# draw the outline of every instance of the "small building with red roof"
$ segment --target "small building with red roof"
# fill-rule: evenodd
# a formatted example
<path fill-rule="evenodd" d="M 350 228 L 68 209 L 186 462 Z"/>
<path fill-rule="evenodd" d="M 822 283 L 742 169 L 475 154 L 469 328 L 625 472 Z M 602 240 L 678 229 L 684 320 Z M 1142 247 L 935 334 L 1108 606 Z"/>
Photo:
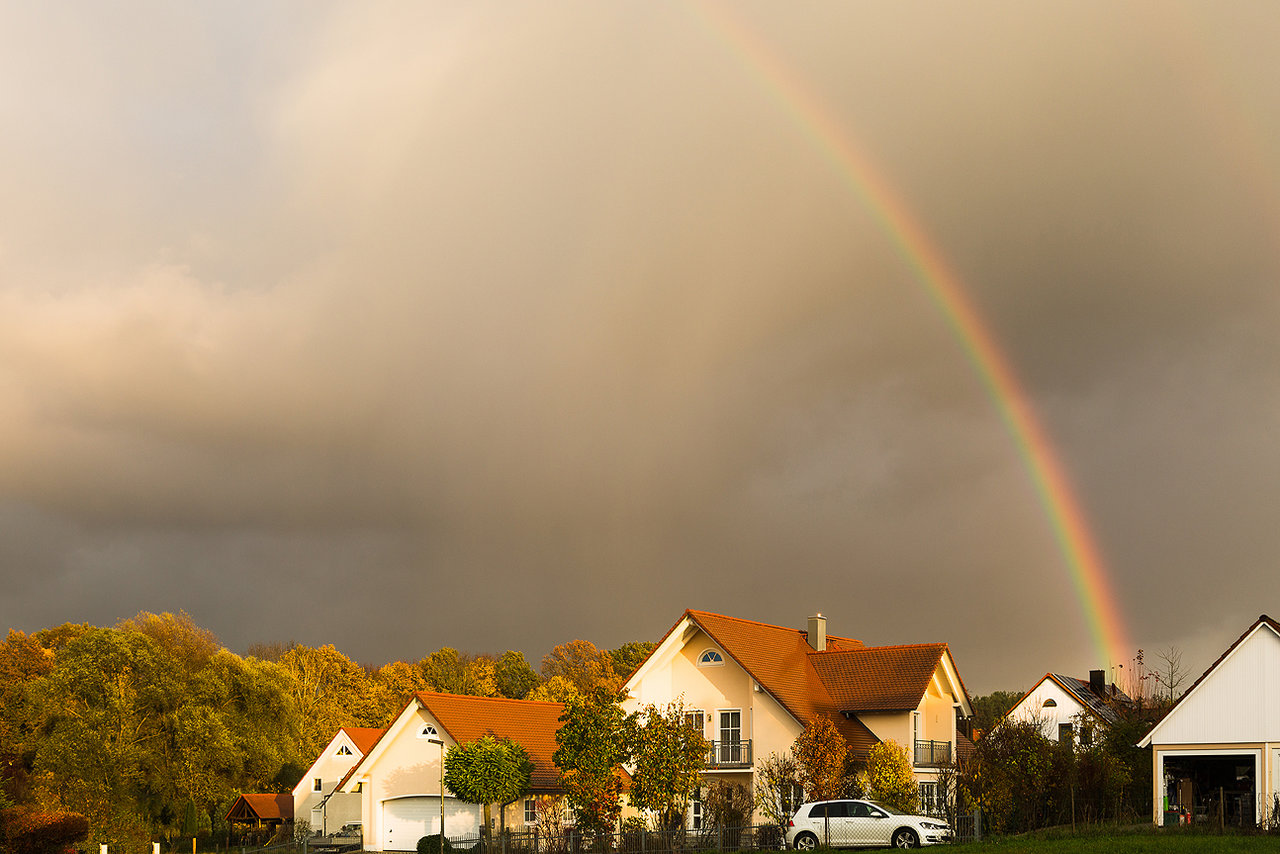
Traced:
<path fill-rule="evenodd" d="M 292 821 L 294 817 L 292 796 L 288 794 L 241 794 L 233 804 L 224 818 L 229 824 L 246 826 L 256 829 L 266 828 L 273 829 L 286 822 Z"/>
<path fill-rule="evenodd" d="M 862 641 L 827 633 L 827 620 L 820 614 L 809 618 L 805 629 L 795 629 L 688 609 L 625 683 L 630 696 L 623 706 L 629 713 L 649 704 L 660 706 L 681 700 L 712 746 L 706 779 L 750 784 L 758 761 L 774 753 L 785 754 L 808 723 L 822 717 L 834 723 L 855 756 L 865 756 L 878 742 L 892 740 L 907 748 L 925 806 L 935 806 L 937 770 L 957 757 L 957 722 L 972 715 L 971 702 L 946 643 L 867 647 Z M 701 807 L 694 802 L 690 821 L 697 826 Z"/>
<path fill-rule="evenodd" d="M 564 705 L 557 703 L 421 692 L 412 696 L 384 732 L 338 784 L 338 791 L 360 797 L 363 843 L 365 851 L 414 851 L 420 837 L 439 833 L 442 820 L 446 837 L 453 838 L 478 834 L 482 807 L 461 801 L 443 786 L 443 759 L 453 746 L 492 736 L 510 739 L 523 747 L 533 763 L 530 802 L 542 795 L 560 795 L 559 776 L 552 758 L 557 746 L 555 738 Z M 519 804 L 512 812 L 523 818 L 530 813 L 528 804 Z"/>

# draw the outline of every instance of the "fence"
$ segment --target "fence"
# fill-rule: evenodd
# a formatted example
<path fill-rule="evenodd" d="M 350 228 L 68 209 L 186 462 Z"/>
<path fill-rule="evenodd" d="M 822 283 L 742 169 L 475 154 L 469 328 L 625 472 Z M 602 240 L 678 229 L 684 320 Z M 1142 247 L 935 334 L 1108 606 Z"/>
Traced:
<path fill-rule="evenodd" d="M 677 852 L 701 852 L 774 851 L 782 849 L 782 833 L 776 825 L 707 828 L 699 830 L 630 831 L 594 834 L 571 829 L 555 834 L 533 832 L 506 832 L 487 838 L 477 836 L 448 838 L 446 852 L 472 852 L 476 854 L 673 854 Z"/>

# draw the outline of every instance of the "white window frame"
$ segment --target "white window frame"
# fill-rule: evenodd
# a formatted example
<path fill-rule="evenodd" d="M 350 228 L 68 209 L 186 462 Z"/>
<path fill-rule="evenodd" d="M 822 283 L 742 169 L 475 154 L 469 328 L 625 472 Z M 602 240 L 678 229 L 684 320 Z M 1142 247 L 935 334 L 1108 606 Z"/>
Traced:
<path fill-rule="evenodd" d="M 348 745 L 341 745 L 338 749 L 336 753 L 337 756 L 349 756 L 353 755 L 353 752 Z"/>
<path fill-rule="evenodd" d="M 714 648 L 707 648 L 700 653 L 697 660 L 698 667 L 710 667 L 723 666 L 725 662 L 723 653 Z"/>
<path fill-rule="evenodd" d="M 527 825 L 532 825 L 537 823 L 537 804 L 536 799 L 524 799 L 524 823 Z"/>
<path fill-rule="evenodd" d="M 419 729 L 417 737 L 421 739 L 429 739 L 433 738 L 438 739 L 440 738 L 438 730 L 436 726 L 430 723 L 424 723 Z"/>
<path fill-rule="evenodd" d="M 312 790 L 314 792 L 323 792 L 323 780 L 320 776 L 313 779 Z"/>

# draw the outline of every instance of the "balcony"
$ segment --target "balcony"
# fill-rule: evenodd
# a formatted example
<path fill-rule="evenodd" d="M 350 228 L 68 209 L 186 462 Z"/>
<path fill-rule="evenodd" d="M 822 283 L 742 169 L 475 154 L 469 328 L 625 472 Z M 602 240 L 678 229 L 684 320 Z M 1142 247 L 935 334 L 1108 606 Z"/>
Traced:
<path fill-rule="evenodd" d="M 731 741 L 710 741 L 711 749 L 708 754 L 707 769 L 714 769 L 753 768 L 753 763 L 750 738 Z"/>
<path fill-rule="evenodd" d="M 951 743 L 944 741 L 916 740 L 914 746 L 914 765 L 918 767 L 936 767 L 950 764 L 952 757 Z"/>

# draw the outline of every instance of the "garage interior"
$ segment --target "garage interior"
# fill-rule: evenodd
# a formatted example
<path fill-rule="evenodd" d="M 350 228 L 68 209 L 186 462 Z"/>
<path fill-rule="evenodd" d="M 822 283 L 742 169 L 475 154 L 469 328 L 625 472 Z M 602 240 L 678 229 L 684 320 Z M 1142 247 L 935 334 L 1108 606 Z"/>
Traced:
<path fill-rule="evenodd" d="M 1207 824 L 1227 826 L 1256 826 L 1257 783 L 1255 776 L 1255 757 L 1251 754 L 1203 756 L 1168 756 L 1164 760 L 1165 798 L 1165 826 L 1181 823 Z"/>

